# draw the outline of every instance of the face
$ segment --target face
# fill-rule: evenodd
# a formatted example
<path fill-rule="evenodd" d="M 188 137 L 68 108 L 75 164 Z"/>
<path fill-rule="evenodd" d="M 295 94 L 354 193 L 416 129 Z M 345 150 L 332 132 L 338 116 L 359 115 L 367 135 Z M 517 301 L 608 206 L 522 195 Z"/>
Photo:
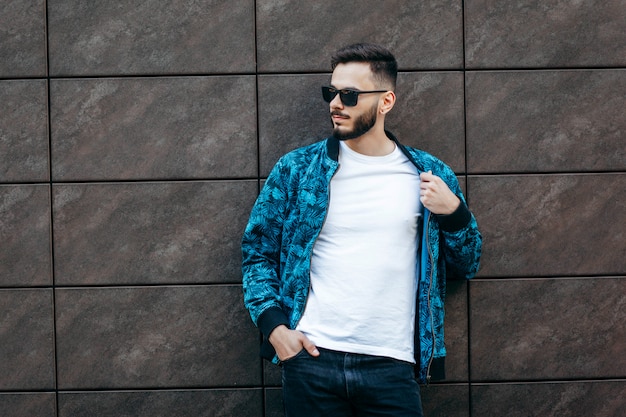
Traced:
<path fill-rule="evenodd" d="M 377 103 L 361 114 L 353 117 L 349 117 L 338 111 L 331 111 L 331 117 L 333 121 L 333 136 L 339 140 L 347 140 L 357 138 L 368 132 L 376 124 L 378 111 L 378 106 Z M 335 122 L 336 117 L 342 118 L 344 121 L 347 116 L 352 122 L 352 127 L 347 127 L 344 123 L 344 125 Z"/>
<path fill-rule="evenodd" d="M 330 103 L 331 120 L 333 124 L 333 135 L 340 140 L 345 140 L 357 138 L 371 130 L 378 120 L 378 104 L 381 93 L 359 94 L 356 106 L 350 107 L 343 105 L 338 94 Z M 332 73 L 331 85 L 338 89 L 348 88 L 361 91 L 381 90 L 372 82 L 372 75 L 369 64 L 356 62 L 355 63 L 339 64 Z"/>

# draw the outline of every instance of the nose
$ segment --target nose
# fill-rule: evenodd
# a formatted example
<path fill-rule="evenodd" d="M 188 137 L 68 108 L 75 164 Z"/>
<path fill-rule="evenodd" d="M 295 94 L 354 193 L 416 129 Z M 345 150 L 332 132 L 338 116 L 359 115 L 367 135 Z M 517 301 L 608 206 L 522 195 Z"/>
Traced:
<path fill-rule="evenodd" d="M 343 103 L 340 98 L 340 94 L 336 94 L 329 104 L 331 109 L 340 109 L 344 107 Z"/>

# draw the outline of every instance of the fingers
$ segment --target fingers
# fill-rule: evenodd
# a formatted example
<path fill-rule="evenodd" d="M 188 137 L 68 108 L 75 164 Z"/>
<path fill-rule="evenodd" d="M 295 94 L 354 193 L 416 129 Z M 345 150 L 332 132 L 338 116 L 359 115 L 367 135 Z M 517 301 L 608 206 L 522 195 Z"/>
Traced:
<path fill-rule="evenodd" d="M 302 343 L 303 348 L 312 356 L 319 356 L 320 353 L 314 343 L 307 338 L 306 336 L 302 335 L 303 338 Z"/>
<path fill-rule="evenodd" d="M 436 191 L 436 187 L 437 185 L 435 181 L 438 177 L 432 174 L 432 171 L 429 170 L 428 172 L 422 172 L 420 175 L 420 197 L 423 199 L 428 197 Z"/>
<path fill-rule="evenodd" d="M 435 175 L 434 176 L 430 170 L 427 172 L 422 172 L 420 175 L 420 201 L 425 207 L 435 214 L 452 214 L 460 204 L 460 199 L 452 192 L 444 181 L 439 177 Z"/>
<path fill-rule="evenodd" d="M 302 333 L 298 331 L 289 329 L 286 326 L 282 325 L 276 328 L 270 335 L 269 341 L 273 345 L 280 360 L 286 360 L 294 356 L 304 349 L 312 356 L 319 356 L 319 352 L 315 344 Z"/>
<path fill-rule="evenodd" d="M 438 177 L 432 174 L 432 170 L 427 171 L 429 172 L 424 172 L 420 173 L 420 180 L 427 183 L 433 181 Z"/>

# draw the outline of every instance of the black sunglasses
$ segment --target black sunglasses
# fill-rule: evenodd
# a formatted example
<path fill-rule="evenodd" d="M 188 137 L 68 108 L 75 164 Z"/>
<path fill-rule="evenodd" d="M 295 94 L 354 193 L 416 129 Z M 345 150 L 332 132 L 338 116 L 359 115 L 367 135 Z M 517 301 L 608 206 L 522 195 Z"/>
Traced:
<path fill-rule="evenodd" d="M 330 103 L 335 97 L 338 93 L 342 103 L 346 106 L 352 107 L 357 104 L 359 94 L 374 93 L 381 93 L 389 91 L 387 90 L 381 90 L 363 91 L 348 89 L 337 89 L 331 86 L 322 86 L 322 92 L 323 98 L 326 102 Z"/>

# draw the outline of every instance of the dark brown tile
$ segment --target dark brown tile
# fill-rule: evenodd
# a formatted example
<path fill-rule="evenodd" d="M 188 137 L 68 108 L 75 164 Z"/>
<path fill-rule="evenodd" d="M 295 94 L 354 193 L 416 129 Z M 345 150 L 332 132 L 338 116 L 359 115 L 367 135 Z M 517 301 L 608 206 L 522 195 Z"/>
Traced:
<path fill-rule="evenodd" d="M 626 174 L 582 174 L 567 175 L 469 176 L 468 182 L 471 204 L 484 239 L 480 276 L 503 277 L 595 275 L 623 275 L 626 271 L 626 241 L 623 227 L 626 223 Z"/>
<path fill-rule="evenodd" d="M 68 392 L 59 394 L 59 417 L 117 417 L 124 415 L 139 417 L 155 417 L 159 416 L 178 417 L 215 417 L 262 416 L 262 390 L 258 388 L 238 389 L 194 390 L 185 391 L 181 390 L 155 391 L 113 392 L 86 392 L 74 393 Z"/>
<path fill-rule="evenodd" d="M 97 180 L 215 178 L 253 177 L 257 172 L 256 136 L 255 79 L 250 76 L 211 77 L 52 80 L 51 85 L 52 173 L 54 180 Z"/>
<path fill-rule="evenodd" d="M 446 381 L 468 381 L 469 377 L 468 372 L 468 320 L 467 297 L 467 281 L 447 281 L 447 291 L 445 303 L 445 341 L 447 353 L 446 362 Z"/>
<path fill-rule="evenodd" d="M 270 388 L 265 390 L 265 417 L 285 417 L 282 397 L 282 390 L 279 388 Z"/>
<path fill-rule="evenodd" d="M 259 386 L 261 371 L 258 356 L 258 334 L 251 322 L 242 302 L 241 285 L 222 286 L 73 289 L 56 289 L 56 298 L 58 382 L 60 389 L 138 388 L 205 387 Z"/>
<path fill-rule="evenodd" d="M 597 0 L 589 1 L 549 0 L 540 2 L 529 0 L 506 2 L 494 0 L 479 2 L 465 2 L 465 43 L 466 63 L 469 68 L 501 67 L 577 67 L 622 66 L 626 63 L 626 33 L 623 29 L 626 18 L 626 10 L 621 0 Z"/>
<path fill-rule="evenodd" d="M 323 101 L 321 93 L 321 86 L 328 84 L 331 75 L 319 75 L 297 75 L 259 76 L 258 83 L 259 140 L 260 164 L 261 175 L 266 177 L 279 158 L 290 150 L 313 143 L 326 137 L 332 133 L 332 127 L 329 115 L 328 104 Z"/>
<path fill-rule="evenodd" d="M 626 148 L 624 144 L 624 134 L 626 123 L 623 110 L 626 106 L 626 70 L 596 70 L 588 71 L 477 72 L 467 74 L 467 127 L 468 171 L 475 173 L 543 172 L 626 170 Z"/>
<path fill-rule="evenodd" d="M 428 151 L 442 159 L 457 171 L 464 171 L 464 158 L 463 79 L 461 73 L 400 73 L 398 81 L 397 92 L 398 100 L 387 120 L 387 126 L 402 143 Z M 330 74 L 268 76 L 259 76 L 259 123 L 261 176 L 266 176 L 280 156 L 291 150 L 313 143 L 332 134 L 332 126 L 329 115 L 329 106 L 322 99 L 320 87 L 330 82 Z"/>
<path fill-rule="evenodd" d="M 46 11 L 45 0 L 5 0 L 0 5 L 0 54 L 0 77 L 33 77 L 46 75 Z"/>
<path fill-rule="evenodd" d="M 463 74 L 459 72 L 422 72 L 418 73 L 399 73 L 396 104 L 386 120 L 388 128 L 397 136 L 401 143 L 427 151 L 442 160 L 458 173 L 465 171 L 465 146 L 464 117 Z"/>
<path fill-rule="evenodd" d="M 0 390 L 49 390 L 55 388 L 55 373 L 53 325 L 53 308 L 52 291 L 45 289 L 33 289 L 23 290 L 13 289 L 11 290 L 0 290 L 0 341 Z M 8 401 L 11 408 L 13 404 L 23 403 L 24 397 L 0 397 Z"/>
<path fill-rule="evenodd" d="M 0 415 L 10 417 L 56 417 L 56 393 L 0 393 Z"/>
<path fill-rule="evenodd" d="M 347 44 L 366 41 L 383 44 L 392 50 L 402 69 L 415 68 L 460 68 L 462 64 L 462 3 L 458 1 L 409 2 L 396 0 L 381 2 L 369 0 L 359 2 L 358 8 L 351 2 L 335 2 L 327 0 L 319 0 L 314 2 L 284 1 L 280 2 L 265 0 L 257 2 L 257 28 L 258 62 L 260 71 L 317 71 L 329 69 L 331 54 L 337 49 Z"/>
<path fill-rule="evenodd" d="M 626 327 L 626 311 L 623 307 L 626 291 L 626 278 L 541 279 L 527 280 L 497 280 L 472 282 L 470 286 L 471 304 L 470 320 L 471 370 L 472 379 L 478 381 L 492 381 L 505 380 L 512 381 L 558 379 L 621 378 L 626 374 Z"/>
<path fill-rule="evenodd" d="M 499 416 L 516 417 L 575 416 L 613 417 L 626 415 L 626 403 L 623 398 L 626 391 L 626 381 L 593 381 L 575 382 L 560 383 L 508 384 L 474 385 L 472 389 L 472 417 L 486 417 Z"/>
<path fill-rule="evenodd" d="M 221 283 L 241 281 L 241 260 L 240 240 L 251 208 L 257 194 L 257 181 L 192 182 L 53 185 L 55 272 L 56 283 L 66 285 L 164 283 Z"/>
<path fill-rule="evenodd" d="M 274 387 L 280 387 L 282 384 L 282 374 L 281 367 L 263 359 L 264 383 L 265 386 Z"/>
<path fill-rule="evenodd" d="M 29 80 L 27 81 L 0 81 L 0 182 L 23 182 L 47 181 L 49 177 L 48 156 L 48 136 L 47 93 L 46 81 L 38 80 Z"/>
<path fill-rule="evenodd" d="M 468 385 L 457 385 L 453 384 L 441 385 L 434 384 L 421 387 L 421 392 L 424 415 L 428 417 L 469 417 L 469 389 Z"/>
<path fill-rule="evenodd" d="M 48 12 L 50 71 L 52 75 L 81 75 L 207 73 L 237 73 L 254 71 L 254 2 L 250 0 L 176 2 L 144 1 L 140 3 L 128 0 L 113 3 L 101 2 L 86 4 L 79 0 L 48 0 Z"/>
<path fill-rule="evenodd" d="M 25 286 L 48 285 L 52 284 L 50 242 L 50 196 L 49 185 L 2 185 L 0 189 L 0 286 Z"/>

